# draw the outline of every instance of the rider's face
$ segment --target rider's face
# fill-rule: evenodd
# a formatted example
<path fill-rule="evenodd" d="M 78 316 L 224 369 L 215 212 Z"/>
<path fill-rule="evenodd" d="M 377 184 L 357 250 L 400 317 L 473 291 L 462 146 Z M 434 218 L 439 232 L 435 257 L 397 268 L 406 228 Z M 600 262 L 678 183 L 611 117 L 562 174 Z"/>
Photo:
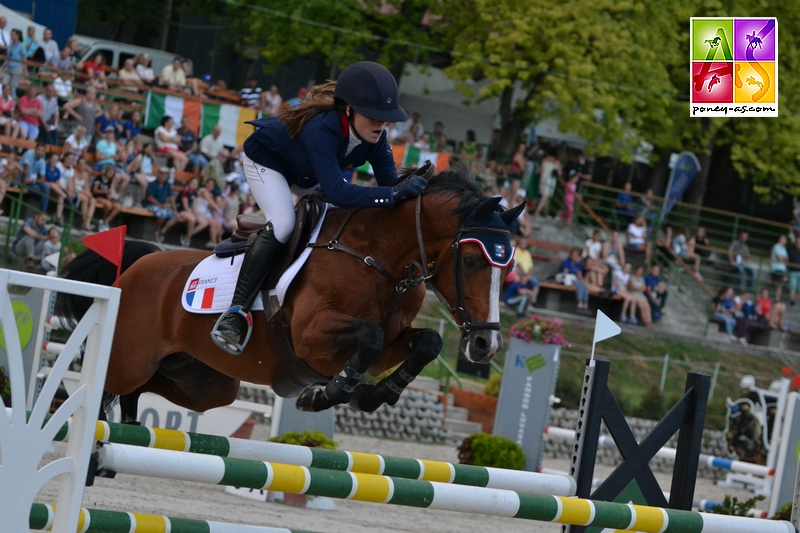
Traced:
<path fill-rule="evenodd" d="M 353 128 L 362 140 L 374 144 L 378 142 L 386 125 L 386 122 L 378 122 L 370 119 L 354 111 Z"/>

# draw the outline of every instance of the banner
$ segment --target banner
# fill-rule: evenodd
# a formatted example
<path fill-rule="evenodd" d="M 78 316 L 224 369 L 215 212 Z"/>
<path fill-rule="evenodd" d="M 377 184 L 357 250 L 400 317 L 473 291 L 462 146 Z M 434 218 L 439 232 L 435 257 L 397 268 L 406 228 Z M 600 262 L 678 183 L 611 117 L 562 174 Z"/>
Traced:
<path fill-rule="evenodd" d="M 687 151 L 679 153 L 675 160 L 670 177 L 660 218 L 661 223 L 667 217 L 673 206 L 675 201 L 680 201 L 683 195 L 688 188 L 694 177 L 698 174 L 701 169 L 698 159 L 693 153 Z"/>

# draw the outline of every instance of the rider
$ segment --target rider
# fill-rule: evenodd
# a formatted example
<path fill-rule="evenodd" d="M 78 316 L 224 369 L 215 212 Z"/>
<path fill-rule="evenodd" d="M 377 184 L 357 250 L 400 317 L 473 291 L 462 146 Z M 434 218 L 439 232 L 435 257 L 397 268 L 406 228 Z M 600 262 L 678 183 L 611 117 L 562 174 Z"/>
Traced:
<path fill-rule="evenodd" d="M 319 185 L 332 205 L 354 207 L 390 207 L 396 202 L 422 194 L 427 182 L 417 175 L 392 187 L 398 176 L 385 127 L 388 122 L 405 122 L 408 114 L 399 106 L 397 84 L 391 73 L 378 63 L 364 61 L 355 63 L 344 69 L 337 82 L 330 82 L 314 87 L 304 102 L 294 108 L 280 111 L 276 117 L 248 122 L 259 128 L 244 143 L 244 171 L 254 197 L 266 217 L 267 223 L 245 254 L 230 308 L 221 315 L 210 335 L 220 348 L 234 355 L 240 354 L 249 339 L 252 320 L 249 312 L 274 259 L 290 236 L 296 219 L 290 188 L 302 194 Z M 378 187 L 351 185 L 343 176 L 343 170 L 361 166 L 368 160 L 373 168 Z"/>

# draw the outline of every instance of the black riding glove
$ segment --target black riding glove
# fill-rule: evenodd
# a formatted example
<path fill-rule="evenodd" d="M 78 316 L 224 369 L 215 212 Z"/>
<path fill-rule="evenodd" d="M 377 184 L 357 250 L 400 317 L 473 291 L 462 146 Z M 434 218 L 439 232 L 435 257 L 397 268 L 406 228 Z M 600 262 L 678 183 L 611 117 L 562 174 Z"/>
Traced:
<path fill-rule="evenodd" d="M 405 180 L 395 187 L 393 191 L 393 201 L 396 202 L 415 197 L 421 194 L 425 189 L 427 185 L 427 181 L 423 178 L 419 176 L 412 176 Z"/>

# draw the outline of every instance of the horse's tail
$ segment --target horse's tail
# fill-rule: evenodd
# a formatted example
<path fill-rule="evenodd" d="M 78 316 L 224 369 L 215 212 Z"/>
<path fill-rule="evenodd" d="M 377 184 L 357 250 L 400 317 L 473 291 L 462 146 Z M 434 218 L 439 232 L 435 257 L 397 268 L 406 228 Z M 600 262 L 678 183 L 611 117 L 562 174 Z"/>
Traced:
<path fill-rule="evenodd" d="M 111 286 L 116 278 L 117 270 L 115 266 L 92 250 L 86 250 L 66 265 L 59 273 L 59 277 L 72 280 Z M 58 292 L 55 304 L 54 315 L 63 318 L 68 326 L 74 327 L 94 302 L 91 298 Z M 149 242 L 133 240 L 125 240 L 121 269 L 123 273 L 135 262 L 146 255 L 161 250 L 157 246 Z"/>

